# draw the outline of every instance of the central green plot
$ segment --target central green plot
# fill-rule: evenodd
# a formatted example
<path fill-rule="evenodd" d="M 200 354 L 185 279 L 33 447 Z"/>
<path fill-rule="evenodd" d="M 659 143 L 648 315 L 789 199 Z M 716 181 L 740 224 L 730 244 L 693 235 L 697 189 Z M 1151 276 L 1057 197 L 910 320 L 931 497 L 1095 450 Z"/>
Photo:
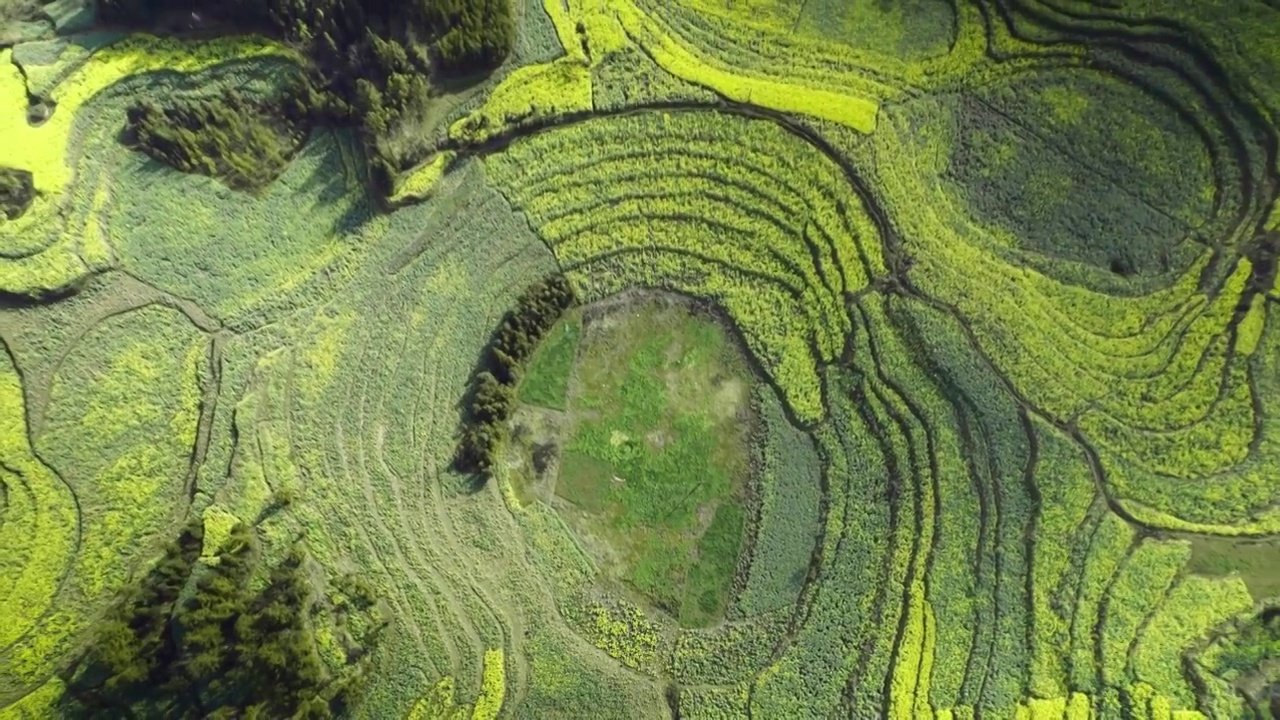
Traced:
<path fill-rule="evenodd" d="M 524 402 L 565 408 L 560 432 L 562 447 L 553 500 L 588 549 L 608 572 L 689 627 L 708 625 L 723 613 L 735 574 L 746 521 L 741 495 L 748 473 L 751 374 L 733 342 L 716 322 L 691 311 L 680 303 L 648 300 L 599 310 L 589 308 L 585 322 L 573 317 L 553 332 L 534 361 L 521 389 Z M 568 389 L 564 396 L 552 389 L 558 385 Z"/>

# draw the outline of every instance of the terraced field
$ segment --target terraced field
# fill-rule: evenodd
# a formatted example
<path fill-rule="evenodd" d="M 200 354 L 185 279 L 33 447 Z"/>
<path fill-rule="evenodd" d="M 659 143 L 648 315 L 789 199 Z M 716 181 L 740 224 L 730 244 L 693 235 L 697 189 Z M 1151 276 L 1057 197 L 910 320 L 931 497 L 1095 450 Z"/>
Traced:
<path fill-rule="evenodd" d="M 279 178 L 254 195 L 163 166 L 118 141 L 131 103 L 237 92 L 262 98 L 282 89 L 305 58 L 266 38 L 179 39 L 97 32 L 0 48 L 0 166 L 31 172 L 36 193 L 26 211 L 0 225 L 0 720 L 60 716 L 101 621 L 186 526 L 204 528 L 195 585 L 233 555 L 237 527 L 249 529 L 262 567 L 281 566 L 302 546 L 317 588 L 367 587 L 375 601 L 355 612 L 345 589 L 316 593 L 316 657 L 336 674 L 367 660 L 367 687 L 341 714 L 372 718 L 1179 718 L 1268 718 L 1280 712 L 1280 332 L 1273 314 L 1280 233 L 1280 6 L 1273 1 L 1073 0 L 517 0 L 517 51 L 489 80 L 439 101 L 430 157 L 378 201 L 355 133 L 318 126 Z M 489 471 L 460 473 L 454 454 L 498 327 L 527 288 L 556 275 L 569 279 L 579 305 L 548 332 L 518 377 Z M 369 658 L 350 650 L 350 637 L 377 637 Z M 671 320 L 671 306 L 695 307 L 702 323 Z"/>

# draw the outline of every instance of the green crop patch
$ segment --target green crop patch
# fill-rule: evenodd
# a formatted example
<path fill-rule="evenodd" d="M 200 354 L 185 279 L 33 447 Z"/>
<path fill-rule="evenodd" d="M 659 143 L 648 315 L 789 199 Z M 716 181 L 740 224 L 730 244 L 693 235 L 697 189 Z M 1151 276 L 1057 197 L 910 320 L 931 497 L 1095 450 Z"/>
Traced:
<path fill-rule="evenodd" d="M 35 191 L 31 173 L 29 171 L 0 167 L 0 214 L 4 215 L 6 219 L 13 220 L 25 213 L 33 199 Z"/>
<path fill-rule="evenodd" d="M 568 407 L 571 418 L 555 493 L 570 505 L 565 516 L 602 541 L 601 557 L 617 556 L 616 575 L 686 625 L 702 627 L 724 613 L 744 534 L 745 516 L 741 503 L 746 477 L 750 375 L 728 336 L 715 322 L 698 316 L 679 305 L 643 299 L 587 314 Z"/>
<path fill-rule="evenodd" d="M 856 0 L 852 2 L 841 2 L 837 0 L 813 0 L 800 5 L 795 21 L 796 28 L 806 33 L 825 40 L 908 60 L 922 59 L 946 54 L 955 40 L 956 12 L 951 4 L 940 0 L 909 0 L 889 3 L 872 0 Z"/>
<path fill-rule="evenodd" d="M 531 359 L 518 390 L 519 398 L 522 402 L 547 408 L 564 410 L 569 383 L 582 330 L 581 319 L 576 314 L 563 320 L 549 332 L 547 337 Z"/>

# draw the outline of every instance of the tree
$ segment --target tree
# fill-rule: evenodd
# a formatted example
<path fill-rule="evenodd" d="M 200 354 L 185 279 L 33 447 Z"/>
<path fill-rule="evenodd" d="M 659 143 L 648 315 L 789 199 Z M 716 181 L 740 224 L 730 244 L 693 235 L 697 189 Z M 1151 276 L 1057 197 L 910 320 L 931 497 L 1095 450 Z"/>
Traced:
<path fill-rule="evenodd" d="M 238 524 L 231 532 L 226 550 L 219 557 L 218 563 L 207 570 L 197 582 L 195 592 L 175 616 L 183 629 L 180 646 L 182 670 L 197 684 L 197 693 L 215 693 L 223 689 L 223 677 L 236 659 L 233 630 L 235 620 L 247 607 L 242 588 L 251 572 L 252 532 L 243 524 Z"/>
<path fill-rule="evenodd" d="M 301 145 L 307 135 L 308 123 L 293 119 L 282 101 L 254 103 L 232 89 L 214 97 L 181 102 L 165 108 L 150 100 L 142 100 L 128 110 L 126 133 L 135 147 L 153 158 L 185 172 L 196 172 L 219 178 L 231 187 L 244 190 L 256 190 L 268 184 L 282 173 L 289 158 Z"/>
<path fill-rule="evenodd" d="M 252 593 L 250 579 L 258 571 L 256 538 L 251 527 L 238 523 L 214 565 L 196 564 L 202 548 L 185 533 L 146 579 L 123 600 L 95 634 L 87 652 L 68 672 L 64 714 L 93 717 L 222 718 L 330 717 L 358 693 L 368 665 L 368 646 L 347 644 L 347 665 L 331 669 L 320 659 L 313 617 L 320 611 L 335 617 L 356 611 L 379 617 L 367 584 L 348 580 L 332 594 L 342 606 L 340 613 L 313 584 L 315 574 L 301 545 L 293 547 L 284 562 L 271 569 L 266 588 Z M 182 590 L 194 580 L 194 590 L 180 608 L 173 609 Z M 361 642 L 375 643 L 381 623 L 373 623 Z"/>
<path fill-rule="evenodd" d="M 515 401 L 514 389 L 509 385 L 499 382 L 491 372 L 483 371 L 477 377 L 475 395 L 472 408 L 473 415 L 482 422 L 489 423 L 504 421 L 509 418 Z"/>
<path fill-rule="evenodd" d="M 203 547 L 203 526 L 197 521 L 186 525 L 176 539 L 166 544 L 161 558 L 136 586 L 126 591 L 99 625 L 91 654 L 77 659 L 70 668 L 66 692 L 85 709 L 100 709 L 130 705 L 137 700 L 140 688 L 174 688 L 173 663 L 175 655 L 170 633 L 171 616 Z"/>

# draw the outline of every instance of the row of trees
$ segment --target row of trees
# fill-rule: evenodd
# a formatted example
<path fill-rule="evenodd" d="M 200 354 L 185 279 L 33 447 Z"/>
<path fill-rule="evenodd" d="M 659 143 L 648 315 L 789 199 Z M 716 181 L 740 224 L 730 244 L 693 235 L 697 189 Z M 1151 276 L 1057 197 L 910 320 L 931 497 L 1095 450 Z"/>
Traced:
<path fill-rule="evenodd" d="M 316 635 L 316 618 L 334 611 L 314 586 L 302 546 L 294 546 L 284 561 L 269 571 L 265 588 L 256 592 L 249 588 L 260 563 L 254 532 L 243 524 L 236 525 L 213 566 L 197 562 L 203 546 L 200 524 L 193 523 L 168 545 L 160 562 L 110 610 L 83 654 L 66 673 L 67 691 L 63 704 L 64 714 L 75 717 L 201 718 L 262 717 L 328 718 L 341 711 L 362 688 L 369 647 L 347 642 L 347 665 L 334 669 L 321 660 Z M 373 599 L 362 589 L 354 603 L 364 612 L 372 607 Z M 374 643 L 381 624 L 362 639 Z"/>
<path fill-rule="evenodd" d="M 290 111 L 328 123 L 357 126 L 366 132 L 376 179 L 387 188 L 394 173 L 415 163 L 422 149 L 384 141 L 392 129 L 424 112 L 430 91 L 429 77 L 442 81 L 481 75 L 498 66 L 513 50 L 516 30 L 510 0 L 100 0 L 100 16 L 108 22 L 152 28 L 158 17 L 178 15 L 187 26 L 261 32 L 298 46 L 311 60 L 311 73 L 291 91 Z"/>
<path fill-rule="evenodd" d="M 520 379 L 523 365 L 550 329 L 576 301 L 571 285 L 563 275 L 556 275 L 540 282 L 527 289 L 518 299 L 515 306 L 507 313 L 487 348 L 478 369 L 472 380 L 464 425 L 456 457 L 456 466 L 464 472 L 486 472 L 490 470 L 496 449 L 505 435 L 506 423 L 515 408 L 515 388 Z"/>
<path fill-rule="evenodd" d="M 166 108 L 146 98 L 130 109 L 127 114 L 126 137 L 139 150 L 184 172 L 200 173 L 219 178 L 235 189 L 255 190 L 265 186 L 281 174 L 292 156 L 304 141 L 307 133 L 306 126 L 267 103 L 251 101 L 233 89 L 215 97 L 182 102 Z"/>

